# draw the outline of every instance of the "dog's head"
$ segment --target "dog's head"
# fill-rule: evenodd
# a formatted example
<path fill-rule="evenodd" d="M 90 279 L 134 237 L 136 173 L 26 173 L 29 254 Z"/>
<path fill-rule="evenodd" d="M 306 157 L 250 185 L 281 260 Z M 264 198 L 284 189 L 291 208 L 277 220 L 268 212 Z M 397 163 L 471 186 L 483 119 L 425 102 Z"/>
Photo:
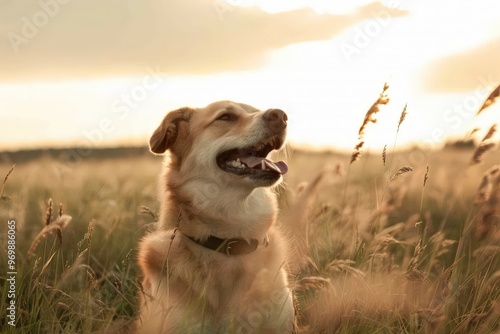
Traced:
<path fill-rule="evenodd" d="M 231 183 L 242 183 L 253 188 L 275 185 L 287 171 L 289 167 L 282 161 L 274 162 L 269 157 L 271 152 L 281 149 L 285 142 L 287 123 L 287 115 L 281 109 L 272 109 L 261 111 L 249 105 L 225 101 L 219 101 L 202 108 L 182 108 L 168 113 L 150 139 L 150 150 L 156 154 L 161 154 L 169 150 L 171 154 L 173 168 L 186 177 L 193 178 L 222 178 Z"/>

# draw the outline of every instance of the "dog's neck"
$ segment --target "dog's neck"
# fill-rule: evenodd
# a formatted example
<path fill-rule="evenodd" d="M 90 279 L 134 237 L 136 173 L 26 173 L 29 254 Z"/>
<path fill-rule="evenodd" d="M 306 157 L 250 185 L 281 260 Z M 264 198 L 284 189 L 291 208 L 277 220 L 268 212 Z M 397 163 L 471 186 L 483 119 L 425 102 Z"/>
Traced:
<path fill-rule="evenodd" d="M 211 197 L 193 190 L 204 189 L 194 184 L 191 188 L 189 184 L 182 187 L 182 191 L 167 191 L 166 207 L 162 209 L 161 226 L 168 229 L 177 228 L 183 233 L 198 238 L 205 238 L 212 236 L 225 239 L 230 238 L 254 239 L 262 240 L 277 217 L 276 200 L 274 193 L 269 188 L 256 188 L 246 195 L 232 189 L 221 192 L 221 196 Z"/>

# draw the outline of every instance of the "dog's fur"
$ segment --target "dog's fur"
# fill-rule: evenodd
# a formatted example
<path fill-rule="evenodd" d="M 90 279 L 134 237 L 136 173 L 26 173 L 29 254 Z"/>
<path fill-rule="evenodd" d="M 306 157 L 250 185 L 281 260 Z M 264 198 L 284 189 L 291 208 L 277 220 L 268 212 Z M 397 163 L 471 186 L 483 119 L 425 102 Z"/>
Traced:
<path fill-rule="evenodd" d="M 261 111 L 248 105 L 221 100 L 199 109 L 184 108 L 169 112 L 150 140 L 151 151 L 157 154 L 168 153 L 165 159 L 165 167 L 160 180 L 160 193 L 161 211 L 157 230 L 148 234 L 140 243 L 139 262 L 143 276 L 143 289 L 140 317 L 137 324 L 139 333 L 294 333 L 294 311 L 292 295 L 288 285 L 285 259 L 287 252 L 285 240 L 275 225 L 277 217 L 277 200 L 272 188 L 282 180 L 280 173 L 259 177 L 231 173 L 223 170 L 217 160 L 221 153 L 232 149 L 253 147 L 273 137 L 275 149 L 281 148 L 285 139 L 286 127 L 286 114 L 281 111 Z M 187 237 L 203 241 L 212 236 L 224 239 L 234 238 L 259 240 L 259 246 L 254 252 L 244 255 L 228 255 L 206 248 Z"/>

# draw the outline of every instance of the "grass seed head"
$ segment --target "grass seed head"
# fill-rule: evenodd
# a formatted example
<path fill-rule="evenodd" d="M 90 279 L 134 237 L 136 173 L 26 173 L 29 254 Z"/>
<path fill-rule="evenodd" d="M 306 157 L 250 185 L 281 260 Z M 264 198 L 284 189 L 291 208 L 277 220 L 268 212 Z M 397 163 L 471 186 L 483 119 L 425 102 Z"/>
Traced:
<path fill-rule="evenodd" d="M 466 134 L 465 139 L 469 139 L 481 129 L 482 128 L 477 127 L 475 128 L 468 133 Z"/>
<path fill-rule="evenodd" d="M 14 170 L 15 168 L 15 163 L 8 172 L 4 179 L 3 183 L 5 184 L 8 179 Z"/>
<path fill-rule="evenodd" d="M 45 215 L 45 219 L 44 221 L 46 226 L 50 224 L 52 220 L 52 207 L 53 203 L 51 198 L 48 200 L 46 213 Z"/>
<path fill-rule="evenodd" d="M 490 94 L 485 101 L 481 107 L 476 114 L 476 116 L 477 116 L 483 112 L 484 110 L 485 109 L 491 105 L 496 102 L 496 100 L 500 95 L 500 83 Z"/>
<path fill-rule="evenodd" d="M 365 115 L 364 120 L 358 132 L 359 139 L 361 140 L 364 136 L 365 131 L 366 127 L 369 123 L 375 123 L 377 122 L 376 115 L 380 110 L 380 106 L 382 105 L 386 105 L 389 101 L 389 97 L 387 96 L 386 92 L 389 87 L 386 82 L 382 91 L 379 96 L 379 97 L 372 105 Z"/>
<path fill-rule="evenodd" d="M 142 205 L 140 210 L 140 214 L 145 215 L 147 215 L 153 218 L 153 219 L 156 223 L 158 220 L 158 215 L 150 208 L 146 206 Z"/>
<path fill-rule="evenodd" d="M 476 196 L 476 201 L 483 204 L 476 218 L 475 227 L 476 231 L 475 232 L 477 238 L 480 239 L 487 237 L 491 238 L 493 242 L 498 242 L 500 239 L 500 235 L 496 226 L 500 215 L 500 167 L 497 165 L 490 168 L 485 175 L 487 179 L 482 181 L 479 192 Z"/>
<path fill-rule="evenodd" d="M 4 194 L 4 188 L 7 181 L 10 176 L 14 170 L 15 166 L 15 163 L 8 172 L 4 179 L 2 186 L 0 190 L 0 200 L 10 200 L 10 197 L 5 195 Z"/>
<path fill-rule="evenodd" d="M 482 142 L 476 149 L 471 160 L 470 165 L 474 165 L 479 164 L 482 160 L 483 155 L 487 152 L 493 149 L 496 145 L 495 143 L 488 143 Z"/>
<path fill-rule="evenodd" d="M 358 132 L 358 144 L 356 145 L 351 157 L 351 164 L 359 159 L 361 155 L 361 149 L 364 144 L 363 140 L 366 128 L 369 123 L 377 123 L 376 115 L 380 110 L 380 106 L 389 103 L 389 98 L 386 93 L 386 92 L 389 87 L 387 83 L 384 83 L 383 89 L 378 98 L 372 105 L 365 115 L 363 122 Z"/>
<path fill-rule="evenodd" d="M 405 105 L 402 112 L 400 116 L 400 119 L 398 123 L 397 132 L 399 132 L 401 124 L 403 123 L 407 115 L 407 104 L 405 104 Z"/>
<path fill-rule="evenodd" d="M 352 154 L 350 164 L 351 162 L 351 164 L 359 159 L 361 155 L 361 150 L 364 145 L 364 141 L 360 141 L 356 146 L 354 151 Z"/>
<path fill-rule="evenodd" d="M 425 188 L 429 175 L 430 168 L 427 164 L 426 171 L 424 178 L 423 185 Z"/>
<path fill-rule="evenodd" d="M 63 215 L 63 206 L 61 202 L 59 205 L 58 218 L 61 218 Z"/>
<path fill-rule="evenodd" d="M 295 283 L 296 284 L 295 289 L 298 290 L 304 291 L 309 290 L 314 290 L 323 289 L 331 286 L 331 279 L 315 276 L 309 276 L 311 277 L 306 277 L 302 278 Z"/>
<path fill-rule="evenodd" d="M 391 181 L 397 177 L 401 175 L 406 173 L 411 172 L 415 169 L 414 168 L 410 166 L 403 166 L 391 177 L 390 181 Z"/>
<path fill-rule="evenodd" d="M 383 165 L 386 166 L 387 150 L 387 145 L 384 145 L 383 151 L 382 153 Z"/>
<path fill-rule="evenodd" d="M 495 124 L 493 124 L 488 131 L 481 141 L 481 143 L 483 143 L 492 138 L 496 132 L 497 125 Z"/>
<path fill-rule="evenodd" d="M 408 269 L 407 272 L 414 272 L 417 268 L 420 258 L 421 254 L 422 254 L 426 247 L 422 247 L 422 240 L 420 239 L 417 244 L 414 250 L 414 253 L 408 265 Z"/>
<path fill-rule="evenodd" d="M 484 175 L 478 190 L 476 194 L 475 201 L 476 204 L 484 203 L 490 199 L 493 190 L 493 186 L 497 178 L 500 177 L 500 165 L 495 165 L 488 170 Z"/>
<path fill-rule="evenodd" d="M 54 234 L 56 234 L 57 239 L 60 246 L 62 246 L 63 242 L 63 231 L 68 225 L 72 218 L 71 216 L 65 215 L 60 216 L 56 220 L 49 224 L 45 226 L 35 238 L 32 243 L 28 252 L 28 256 L 34 256 L 36 249 L 42 240 L 48 236 Z"/>

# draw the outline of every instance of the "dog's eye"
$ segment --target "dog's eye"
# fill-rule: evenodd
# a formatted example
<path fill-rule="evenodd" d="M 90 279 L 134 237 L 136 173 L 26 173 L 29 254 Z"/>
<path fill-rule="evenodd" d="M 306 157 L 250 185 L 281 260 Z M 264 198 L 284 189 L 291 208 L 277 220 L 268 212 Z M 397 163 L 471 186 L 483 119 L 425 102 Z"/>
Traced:
<path fill-rule="evenodd" d="M 217 120 L 226 121 L 232 121 L 236 120 L 237 116 L 233 114 L 227 113 L 225 113 L 218 117 Z"/>

